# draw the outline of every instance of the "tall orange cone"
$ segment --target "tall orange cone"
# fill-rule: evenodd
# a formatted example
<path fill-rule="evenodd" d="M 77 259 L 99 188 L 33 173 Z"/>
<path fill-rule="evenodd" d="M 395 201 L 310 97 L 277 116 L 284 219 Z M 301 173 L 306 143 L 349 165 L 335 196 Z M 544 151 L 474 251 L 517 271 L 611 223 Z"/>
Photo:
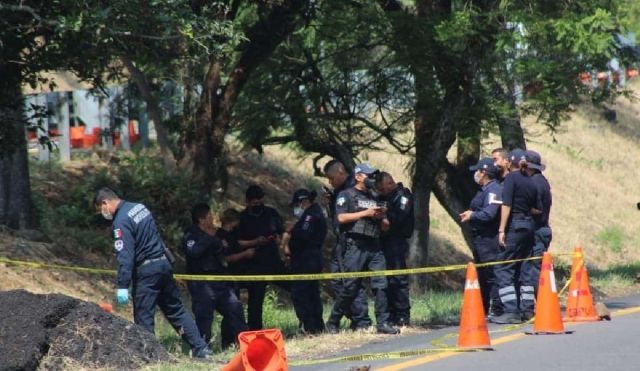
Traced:
<path fill-rule="evenodd" d="M 569 287 L 566 314 L 563 320 L 566 322 L 585 322 L 600 321 L 601 319 L 596 313 L 590 288 L 587 272 L 584 261 L 582 247 L 574 247 L 573 260 L 571 274 L 571 282 Z"/>
<path fill-rule="evenodd" d="M 468 263 L 466 277 L 465 289 L 464 293 L 458 340 L 458 347 L 490 347 L 491 345 L 483 306 L 481 293 L 476 270 L 473 263 Z"/>
<path fill-rule="evenodd" d="M 536 313 L 533 328 L 533 334 L 562 334 L 571 332 L 565 332 L 563 323 L 555 278 L 552 262 L 551 253 L 545 252 L 542 259 L 538 293 L 536 303 Z"/>
<path fill-rule="evenodd" d="M 238 352 L 235 357 L 220 370 L 223 371 L 245 371 L 245 368 L 243 362 L 243 356 L 242 352 Z"/>

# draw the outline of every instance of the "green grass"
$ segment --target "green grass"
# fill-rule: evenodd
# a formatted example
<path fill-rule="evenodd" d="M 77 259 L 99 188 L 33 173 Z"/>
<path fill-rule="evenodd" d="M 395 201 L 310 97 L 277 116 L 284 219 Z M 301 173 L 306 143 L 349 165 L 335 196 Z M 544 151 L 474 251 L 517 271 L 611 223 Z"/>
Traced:
<path fill-rule="evenodd" d="M 636 282 L 636 277 L 640 272 L 640 262 L 639 262 L 620 265 L 613 265 L 604 270 L 597 270 L 589 271 L 590 284 L 597 288 L 624 288 L 633 286 Z"/>
<path fill-rule="evenodd" d="M 425 294 L 412 296 L 411 301 L 412 325 L 420 327 L 428 327 L 440 325 L 458 325 L 462 299 L 462 292 L 444 292 L 430 291 Z M 208 369 L 197 362 L 188 360 L 189 348 L 178 336 L 173 329 L 163 317 L 158 314 L 156 322 L 156 334 L 161 342 L 170 353 L 178 358 L 179 363 L 174 365 L 170 364 L 149 367 L 148 370 L 175 370 Z M 286 339 L 301 338 L 298 328 L 298 320 L 292 307 L 288 305 L 281 304 L 274 291 L 269 291 L 265 300 L 263 315 L 264 324 L 265 328 L 277 328 L 281 330 Z M 215 339 L 212 346 L 216 359 L 222 362 L 228 361 L 237 353 L 237 349 L 230 349 L 223 351 L 220 346 L 219 340 Z M 221 317 L 216 315 L 213 332 L 218 336 L 220 332 L 219 326 Z M 333 303 L 325 303 L 324 310 L 324 319 L 329 315 Z M 375 324 L 373 301 L 370 297 L 369 304 L 369 313 Z M 344 318 L 340 326 L 346 329 L 350 323 Z M 309 348 L 313 350 L 313 344 L 310 344 L 318 339 L 307 339 L 303 341 L 310 342 Z"/>
<path fill-rule="evenodd" d="M 601 231 L 597 234 L 597 238 L 600 242 L 608 244 L 610 248 L 613 252 L 621 252 L 624 246 L 625 235 L 623 231 L 616 227 L 607 227 Z"/>

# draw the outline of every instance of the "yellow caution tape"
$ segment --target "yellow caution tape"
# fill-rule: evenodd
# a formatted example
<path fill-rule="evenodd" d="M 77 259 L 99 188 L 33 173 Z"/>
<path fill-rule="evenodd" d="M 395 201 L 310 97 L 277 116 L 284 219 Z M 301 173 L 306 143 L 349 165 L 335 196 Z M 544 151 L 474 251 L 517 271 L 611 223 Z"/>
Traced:
<path fill-rule="evenodd" d="M 490 351 L 495 349 L 488 347 L 486 348 L 461 348 L 439 349 L 426 349 L 380 353 L 363 354 L 357 355 L 332 358 L 317 360 L 299 361 L 287 362 L 291 366 L 299 366 L 339 362 L 349 362 L 375 360 L 383 360 L 396 359 L 432 353 L 455 352 L 471 352 Z"/>
<path fill-rule="evenodd" d="M 208 281 L 288 281 L 311 280 L 322 280 L 352 278 L 359 278 L 402 275 L 407 275 L 431 273 L 467 269 L 467 264 L 454 265 L 435 267 L 430 267 L 377 271 L 355 272 L 330 273 L 308 274 L 274 275 L 202 275 L 174 274 L 174 278 L 185 280 Z M 33 268 L 39 268 L 65 270 L 97 274 L 118 274 L 115 270 L 68 266 L 57 265 L 11 260 L 4 257 L 0 257 L 0 261 L 9 264 L 27 266 Z M 508 263 L 536 260 L 542 259 L 540 256 L 530 258 L 475 264 L 476 268 L 491 266 Z M 568 255 L 566 254 L 556 254 L 559 255 Z"/>

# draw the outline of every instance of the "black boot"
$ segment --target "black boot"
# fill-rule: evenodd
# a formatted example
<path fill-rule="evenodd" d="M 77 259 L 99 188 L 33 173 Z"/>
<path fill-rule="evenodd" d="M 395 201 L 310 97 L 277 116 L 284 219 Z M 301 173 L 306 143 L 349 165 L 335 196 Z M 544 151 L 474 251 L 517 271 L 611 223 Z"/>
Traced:
<path fill-rule="evenodd" d="M 380 324 L 377 325 L 377 332 L 381 334 L 387 334 L 392 335 L 399 334 L 400 330 L 392 326 L 387 322 Z"/>

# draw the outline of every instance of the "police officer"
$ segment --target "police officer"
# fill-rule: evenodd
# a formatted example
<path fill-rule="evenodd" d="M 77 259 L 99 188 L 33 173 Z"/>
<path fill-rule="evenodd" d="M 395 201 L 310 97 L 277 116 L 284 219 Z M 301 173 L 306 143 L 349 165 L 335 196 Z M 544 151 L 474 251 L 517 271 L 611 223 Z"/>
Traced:
<path fill-rule="evenodd" d="M 337 195 L 344 190 L 352 187 L 356 184 L 353 174 L 347 174 L 343 164 L 337 160 L 330 160 L 324 167 L 324 172 L 330 184 L 334 190 L 325 195 L 329 208 L 328 213 L 332 223 L 332 229 L 337 239 L 336 244 L 331 252 L 330 269 L 330 273 L 338 273 L 344 271 L 343 266 L 342 257 L 346 248 L 339 229 L 339 225 L 336 219 L 336 205 Z M 358 291 L 356 298 L 349 309 L 344 315 L 351 320 L 350 328 L 354 330 L 370 328 L 372 322 L 368 313 L 368 307 L 367 292 L 363 282 Z M 333 289 L 334 295 L 338 296 L 343 290 L 343 279 L 332 279 L 331 284 Z"/>
<path fill-rule="evenodd" d="M 245 192 L 247 207 L 240 213 L 237 239 L 241 247 L 246 248 L 256 247 L 256 252 L 254 258 L 246 261 L 247 273 L 258 275 L 283 275 L 288 273 L 280 256 L 277 241 L 284 231 L 283 220 L 279 213 L 274 208 L 263 205 L 264 193 L 262 188 L 256 185 L 251 185 Z M 263 328 L 263 318 L 262 314 L 264 300 L 266 293 L 267 281 L 244 282 L 248 292 L 248 325 L 250 330 L 259 330 Z M 272 282 L 289 292 L 290 283 L 285 281 Z"/>
<path fill-rule="evenodd" d="M 251 248 L 243 249 L 238 242 L 236 237 L 240 214 L 235 208 L 229 208 L 224 210 L 220 217 L 221 227 L 216 230 L 215 236 L 219 238 L 224 248 L 229 274 L 234 275 L 238 275 L 247 274 L 247 267 L 246 262 L 250 260 L 255 256 L 256 248 Z M 230 320 L 223 316 L 221 323 L 221 340 L 222 348 L 227 348 L 237 342 L 237 332 L 234 328 Z M 240 286 L 238 281 L 230 283 L 234 291 L 236 297 L 240 298 Z M 244 319 L 244 310 L 243 312 L 243 321 Z"/>
<path fill-rule="evenodd" d="M 533 181 L 536 185 L 541 199 L 543 209 L 541 214 L 533 215 L 535 223 L 534 243 L 532 254 L 533 257 L 541 257 L 548 249 L 552 239 L 552 231 L 549 225 L 549 216 L 552 204 L 552 198 L 551 189 L 548 181 L 542 173 L 547 167 L 541 163 L 541 157 L 538 152 L 527 150 L 525 154 L 526 163 L 524 169 L 526 173 Z M 530 281 L 534 286 L 537 298 L 537 292 L 542 260 L 537 260 L 525 261 L 524 265 L 528 266 L 527 272 L 531 274 Z"/>
<path fill-rule="evenodd" d="M 407 269 L 406 256 L 409 247 L 407 239 L 412 236 L 414 228 L 414 209 L 413 197 L 409 189 L 404 187 L 402 183 L 396 183 L 390 173 L 382 171 L 376 178 L 376 186 L 383 202 L 384 200 L 388 209 L 386 213 L 390 226 L 388 231 L 383 232 L 380 240 L 386 261 L 386 269 L 396 270 L 401 269 Z M 410 326 L 410 308 L 409 281 L 407 275 L 388 276 L 388 304 L 391 317 L 390 323 L 396 326 Z"/>
<path fill-rule="evenodd" d="M 338 194 L 336 204 L 336 219 L 340 226 L 340 233 L 344 233 L 344 239 L 346 248 L 343 257 L 344 271 L 349 272 L 358 272 L 366 270 L 375 271 L 383 271 L 386 267 L 384 257 L 379 240 L 381 229 L 387 230 L 390 222 L 384 218 L 385 208 L 377 206 L 377 201 L 371 198 L 365 183 L 368 177 L 376 172 L 367 163 L 362 163 L 354 169 L 356 183 L 354 187 L 346 189 Z M 355 299 L 362 284 L 362 278 L 343 279 L 343 290 L 338 294 L 330 316 L 326 324 L 327 331 L 332 334 L 338 333 L 341 319 L 348 310 Z M 386 334 L 398 334 L 399 330 L 391 326 L 389 322 L 390 318 L 387 299 L 387 279 L 383 276 L 371 277 L 370 285 L 375 297 L 375 312 L 378 332 Z"/>
<path fill-rule="evenodd" d="M 506 149 L 502 148 L 497 148 L 492 151 L 492 158 L 494 161 L 498 170 L 496 177 L 496 180 L 499 185 L 503 187 L 505 177 L 509 173 L 510 169 L 509 157 L 509 153 Z"/>
<path fill-rule="evenodd" d="M 187 314 L 182 303 L 179 290 L 173 277 L 173 267 L 166 255 L 166 249 L 150 211 L 144 205 L 121 200 L 110 188 L 101 188 L 95 192 L 93 203 L 96 208 L 100 210 L 105 219 L 113 220 L 112 224 L 115 248 L 119 265 L 118 270 L 117 299 L 119 304 L 126 304 L 129 299 L 128 287 L 132 283 L 132 291 L 134 311 L 134 322 L 154 334 L 154 317 L 156 304 L 160 307 L 165 316 L 174 328 L 190 346 L 194 357 L 199 358 L 210 358 L 212 354 L 206 343 L 200 336 L 194 320 Z"/>
<path fill-rule="evenodd" d="M 499 231 L 499 243 L 502 248 L 497 260 L 505 261 L 530 257 L 534 240 L 534 232 L 535 224 L 531 214 L 539 212 L 542 208 L 537 188 L 529 176 L 520 170 L 520 162 L 525 160 L 524 151 L 520 149 L 514 149 L 509 153 L 510 172 L 505 178 L 503 190 L 503 203 L 501 207 L 501 217 Z M 522 262 L 511 262 L 498 265 L 494 268 L 499 294 L 503 308 L 504 314 L 492 318 L 492 322 L 501 324 L 512 323 L 519 323 L 524 319 L 532 318 L 535 302 L 534 288 L 527 280 L 527 274 L 522 268 Z M 515 289 L 520 284 L 520 290 Z"/>
<path fill-rule="evenodd" d="M 470 209 L 460 214 L 461 222 L 469 223 L 473 238 L 473 255 L 475 263 L 486 263 L 496 261 L 501 251 L 498 240 L 498 233 L 500 221 L 500 205 L 502 201 L 502 188 L 496 180 L 499 171 L 493 159 L 486 157 L 481 159 L 477 164 L 468 168 L 474 172 L 474 180 L 481 187 L 471 202 Z M 478 278 L 482 296 L 484 310 L 489 320 L 502 314 L 502 310 L 497 286 L 495 282 L 494 266 L 477 268 Z"/>
<path fill-rule="evenodd" d="M 292 274 L 312 274 L 321 273 L 323 260 L 322 248 L 327 232 L 327 222 L 321 207 L 314 201 L 318 194 L 314 191 L 309 191 L 305 189 L 299 189 L 294 193 L 291 205 L 294 209 L 294 215 L 299 218 L 290 230 L 285 232 L 283 243 L 286 258 L 289 262 Z M 323 305 L 320 294 L 320 283 L 316 280 L 303 280 L 291 282 L 291 296 L 296 314 L 302 325 L 304 331 L 309 334 L 318 334 L 324 330 L 323 311 Z"/>
<path fill-rule="evenodd" d="M 196 281 L 188 281 L 188 287 L 192 297 L 192 309 L 195 316 L 196 324 L 205 342 L 209 343 L 212 337 L 212 327 L 214 316 L 214 310 L 218 311 L 230 324 L 232 331 L 232 335 L 235 339 L 239 333 L 248 330 L 244 317 L 244 311 L 242 305 L 232 287 L 230 283 L 218 281 Z M 194 275 L 207 275 L 226 274 L 227 260 L 225 256 L 225 248 L 219 238 L 215 236 L 211 211 L 209 205 L 201 203 L 194 206 L 192 210 L 192 226 L 186 230 L 182 240 L 182 247 L 186 257 L 187 273 Z"/>

